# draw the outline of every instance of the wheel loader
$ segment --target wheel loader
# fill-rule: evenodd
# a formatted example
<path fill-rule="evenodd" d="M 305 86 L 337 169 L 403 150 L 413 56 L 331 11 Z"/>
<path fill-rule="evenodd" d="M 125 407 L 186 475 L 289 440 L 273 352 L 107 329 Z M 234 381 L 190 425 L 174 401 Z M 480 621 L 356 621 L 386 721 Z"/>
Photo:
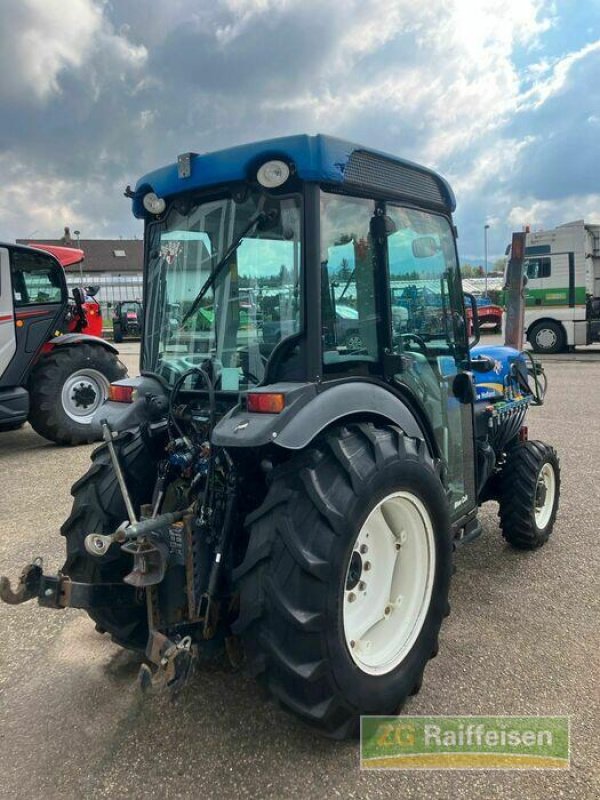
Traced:
<path fill-rule="evenodd" d="M 483 533 L 477 511 L 483 502 L 498 501 L 502 534 L 509 545 L 526 551 L 542 547 L 553 531 L 560 495 L 559 459 L 551 445 L 527 439 L 526 412 L 543 401 L 545 382 L 542 368 L 522 353 L 522 241 L 514 237 L 505 346 L 479 346 L 476 298 L 463 296 L 453 219 L 455 200 L 448 183 L 436 173 L 409 161 L 327 136 L 301 135 L 249 144 L 209 154 L 183 153 L 174 163 L 147 174 L 126 192 L 145 227 L 144 316 L 140 377 L 113 383 L 110 399 L 95 413 L 106 441 L 94 452 L 90 469 L 73 487 L 73 509 L 62 528 L 67 558 L 58 575 L 45 574 L 39 558 L 26 566 L 16 586 L 2 578 L 0 596 L 12 604 L 36 598 L 42 607 L 84 607 L 100 632 L 144 657 L 139 674 L 140 688 L 179 692 L 189 682 L 199 658 L 216 648 L 257 678 L 272 698 L 318 733 L 335 738 L 355 736 L 361 714 L 395 714 L 420 687 L 429 660 L 438 653 L 456 549 Z M 357 334 L 350 344 L 339 307 L 352 310 Z M 409 311 L 397 306 L 399 296 L 417 296 Z M 465 301 L 474 323 L 470 338 Z M 197 679 L 185 691 L 202 691 Z"/>
<path fill-rule="evenodd" d="M 80 263 L 85 256 L 81 249 L 39 244 L 33 247 L 0 242 L 0 432 L 19 429 L 27 420 L 40 435 L 59 444 L 70 445 L 93 442 L 101 437 L 101 427 L 92 424 L 95 411 L 108 399 L 110 383 L 126 376 L 127 371 L 118 358 L 118 350 L 102 338 L 102 319 L 100 305 L 93 299 L 98 287 L 77 287 L 69 297 L 63 267 Z"/>

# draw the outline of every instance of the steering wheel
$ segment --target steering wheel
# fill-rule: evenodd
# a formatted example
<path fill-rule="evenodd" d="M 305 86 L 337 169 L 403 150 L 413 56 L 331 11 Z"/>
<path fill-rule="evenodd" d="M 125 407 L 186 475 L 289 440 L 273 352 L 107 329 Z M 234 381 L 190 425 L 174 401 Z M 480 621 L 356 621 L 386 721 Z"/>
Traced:
<path fill-rule="evenodd" d="M 247 382 L 256 385 L 260 383 L 262 379 L 260 379 L 251 372 L 247 368 L 248 361 L 242 357 L 240 360 L 240 365 L 239 365 L 243 375 Z M 259 355 L 262 366 L 266 369 L 268 359 L 261 353 Z"/>
<path fill-rule="evenodd" d="M 428 353 L 427 346 L 423 338 L 417 334 L 413 333 L 400 333 L 400 338 L 404 343 L 405 339 L 408 342 L 412 341 L 416 343 L 420 351 L 427 357 Z"/>

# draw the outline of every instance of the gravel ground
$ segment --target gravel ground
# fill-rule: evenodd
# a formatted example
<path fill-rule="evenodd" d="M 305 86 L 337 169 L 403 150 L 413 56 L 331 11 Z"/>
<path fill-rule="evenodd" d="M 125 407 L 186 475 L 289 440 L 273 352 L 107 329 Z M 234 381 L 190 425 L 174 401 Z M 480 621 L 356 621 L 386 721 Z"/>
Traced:
<path fill-rule="evenodd" d="M 440 655 L 428 665 L 422 692 L 408 703 L 409 714 L 570 714 L 572 723 L 572 763 L 570 771 L 360 773 L 357 743 L 334 743 L 318 739 L 268 701 L 250 679 L 211 667 L 204 668 L 174 705 L 161 696 L 141 699 L 133 683 L 139 663 L 99 634 L 82 611 L 51 611 L 29 604 L 16 608 L 0 605 L 0 796 L 13 798 L 200 797 L 314 798 L 319 796 L 353 798 L 597 798 L 600 794 L 598 730 L 599 711 L 598 488 L 600 353 L 583 360 L 547 359 L 550 392 L 545 407 L 530 412 L 530 435 L 555 444 L 564 470 L 562 504 L 553 539 L 539 553 L 524 554 L 513 551 L 501 539 L 493 503 L 483 509 L 484 536 L 458 552 L 451 613 L 442 630 Z M 56 570 L 63 561 L 63 541 L 57 531 L 70 509 L 69 487 L 86 469 L 91 447 L 64 449 L 45 442 L 29 427 L 0 437 L 0 572 L 14 576 L 31 556 L 43 555 L 47 569 Z M 132 373 L 137 369 L 136 345 L 124 344 L 121 349 Z"/>

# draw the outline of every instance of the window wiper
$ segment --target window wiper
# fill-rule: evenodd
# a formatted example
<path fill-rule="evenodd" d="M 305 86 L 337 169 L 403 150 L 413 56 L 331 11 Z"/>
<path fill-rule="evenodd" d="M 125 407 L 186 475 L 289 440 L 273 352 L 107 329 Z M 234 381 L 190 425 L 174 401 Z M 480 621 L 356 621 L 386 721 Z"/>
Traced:
<path fill-rule="evenodd" d="M 240 245 L 245 236 L 252 231 L 260 224 L 272 218 L 274 211 L 268 212 L 258 210 L 250 219 L 248 224 L 230 246 L 201 288 L 188 310 L 184 315 L 180 324 L 179 331 L 185 324 L 197 311 L 202 300 L 210 289 L 213 287 L 217 280 L 229 265 L 229 261 Z"/>

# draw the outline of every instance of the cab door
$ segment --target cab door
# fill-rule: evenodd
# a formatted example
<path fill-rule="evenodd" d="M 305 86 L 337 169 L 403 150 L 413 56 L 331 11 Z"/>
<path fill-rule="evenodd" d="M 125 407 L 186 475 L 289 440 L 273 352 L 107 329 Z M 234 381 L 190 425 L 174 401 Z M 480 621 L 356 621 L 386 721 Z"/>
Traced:
<path fill-rule="evenodd" d="M 0 250 L 0 378 L 3 376 L 14 355 L 16 348 L 15 323 L 13 309 L 13 303 L 9 251 L 3 246 Z"/>
<path fill-rule="evenodd" d="M 424 211 L 388 204 L 385 210 L 388 230 L 387 249 L 392 351 L 393 381 L 408 392 L 427 416 L 447 472 L 451 508 L 455 520 L 476 506 L 474 443 L 473 438 L 473 394 L 471 376 L 465 370 L 468 360 L 468 348 L 464 318 L 464 302 L 452 228 L 447 217 Z"/>
<path fill-rule="evenodd" d="M 63 270 L 59 263 L 49 254 L 34 251 L 24 248 L 7 248 L 9 258 L 12 295 L 11 301 L 14 308 L 14 348 L 12 357 L 0 379 L 0 385 L 6 386 L 19 385 L 25 380 L 28 370 L 45 342 L 54 335 L 63 323 L 67 300 L 67 288 Z"/>

